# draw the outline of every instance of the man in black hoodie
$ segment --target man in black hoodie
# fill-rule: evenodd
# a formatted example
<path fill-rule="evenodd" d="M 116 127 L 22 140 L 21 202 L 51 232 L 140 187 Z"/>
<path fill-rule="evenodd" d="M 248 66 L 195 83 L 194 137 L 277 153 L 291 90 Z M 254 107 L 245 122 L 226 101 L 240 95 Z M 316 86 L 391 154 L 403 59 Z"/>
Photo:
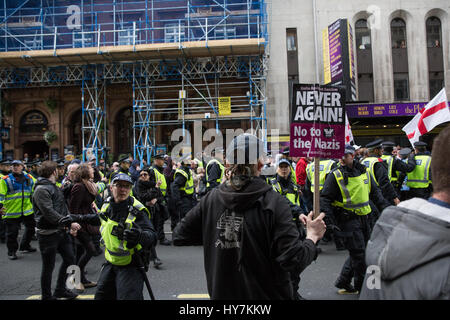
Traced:
<path fill-rule="evenodd" d="M 295 299 L 291 278 L 291 272 L 305 269 L 317 256 L 316 242 L 322 237 L 325 231 L 322 213 L 316 220 L 311 220 L 312 214 L 306 218 L 307 235 L 305 240 L 301 241 L 287 201 L 262 180 L 258 176 L 263 164 L 263 144 L 256 136 L 244 134 L 234 138 L 227 150 L 228 180 L 202 198 L 199 204 L 191 210 L 175 229 L 173 235 L 173 245 L 203 245 L 205 266 L 208 290 L 211 299 L 231 299 L 235 300 L 256 299 Z M 235 164 L 234 159 L 240 160 L 241 164 Z"/>

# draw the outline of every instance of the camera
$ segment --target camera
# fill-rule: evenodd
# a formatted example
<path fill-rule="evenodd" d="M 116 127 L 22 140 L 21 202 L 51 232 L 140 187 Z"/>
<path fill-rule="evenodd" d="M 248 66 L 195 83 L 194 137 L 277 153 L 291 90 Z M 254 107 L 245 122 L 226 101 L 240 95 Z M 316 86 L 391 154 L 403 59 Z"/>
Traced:
<path fill-rule="evenodd" d="M 111 233 L 111 235 L 116 236 L 119 240 L 123 240 L 123 236 L 125 228 L 125 225 L 123 223 L 119 223 L 118 225 L 113 227 Z"/>

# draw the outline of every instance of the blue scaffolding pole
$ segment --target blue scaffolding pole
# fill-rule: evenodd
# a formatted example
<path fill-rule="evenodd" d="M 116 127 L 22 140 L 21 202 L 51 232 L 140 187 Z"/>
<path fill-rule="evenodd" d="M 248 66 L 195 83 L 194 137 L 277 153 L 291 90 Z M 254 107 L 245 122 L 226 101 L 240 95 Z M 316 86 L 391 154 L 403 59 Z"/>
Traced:
<path fill-rule="evenodd" d="M 100 157 L 101 158 L 105 157 L 107 143 L 106 142 L 106 82 L 102 77 L 102 65 L 87 65 L 83 67 L 84 73 L 81 90 L 82 94 L 82 146 L 83 150 L 82 155 L 82 161 L 88 161 L 93 156 L 95 156 L 97 165 Z"/>
<path fill-rule="evenodd" d="M 155 154 L 154 143 L 152 140 L 152 128 L 153 130 L 152 121 L 152 94 L 151 90 L 150 77 L 145 71 L 141 62 L 133 64 L 133 143 L 133 155 L 134 159 L 139 160 L 142 167 L 144 158 L 146 158 L 149 164 L 151 160 L 151 156 Z"/>

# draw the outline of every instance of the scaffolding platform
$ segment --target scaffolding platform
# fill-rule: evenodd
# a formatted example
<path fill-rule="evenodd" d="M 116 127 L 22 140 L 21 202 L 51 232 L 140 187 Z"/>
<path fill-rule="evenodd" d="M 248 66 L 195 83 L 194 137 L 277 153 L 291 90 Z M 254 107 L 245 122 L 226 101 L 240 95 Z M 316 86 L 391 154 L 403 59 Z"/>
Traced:
<path fill-rule="evenodd" d="M 232 56 L 258 55 L 264 53 L 265 43 L 265 38 L 259 39 L 245 39 L 217 40 L 192 42 L 155 44 L 129 45 L 105 47 L 93 48 L 78 48 L 50 50 L 17 51 L 5 52 L 0 52 L 0 68 L 6 68 L 13 67 L 17 68 L 43 66 L 75 65 L 96 64 L 101 64 L 119 62 L 124 62 L 159 59 L 170 59 L 182 57 L 188 58 L 197 57 Z"/>
<path fill-rule="evenodd" d="M 111 85 L 124 84 L 132 86 L 133 112 L 133 149 L 135 159 L 149 158 L 155 151 L 155 132 L 157 126 L 178 125 L 185 130 L 189 122 L 206 118 L 214 121 L 219 130 L 219 121 L 248 120 L 250 129 L 261 132 L 261 137 L 266 143 L 266 90 L 268 33 L 267 24 L 266 0 L 74 0 L 69 2 L 62 0 L 10 0 L 0 2 L 0 89 L 67 86 L 80 86 L 82 94 L 82 142 L 83 154 L 105 155 L 109 150 L 106 131 L 108 96 L 106 92 Z M 218 100 L 224 97 L 230 98 L 231 115 L 220 115 L 218 111 Z M 185 98 L 180 97 L 181 92 L 185 92 Z"/>

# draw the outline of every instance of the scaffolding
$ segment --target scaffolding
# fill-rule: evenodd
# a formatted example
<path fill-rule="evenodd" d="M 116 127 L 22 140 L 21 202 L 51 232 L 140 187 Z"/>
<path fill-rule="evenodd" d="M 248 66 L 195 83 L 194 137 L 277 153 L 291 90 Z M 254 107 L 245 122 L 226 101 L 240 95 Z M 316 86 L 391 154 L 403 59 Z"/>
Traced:
<path fill-rule="evenodd" d="M 179 124 L 184 130 L 190 122 L 207 118 L 215 121 L 217 131 L 221 120 L 248 119 L 252 131 L 257 134 L 267 143 L 266 90 L 267 59 L 264 50 L 267 44 L 267 24 L 265 0 L 148 0 L 138 1 L 116 0 L 85 0 L 71 1 L 70 7 L 63 0 L 35 0 L 9 1 L 4 0 L 0 12 L 0 89 L 44 86 L 80 86 L 82 95 L 82 124 L 83 158 L 91 153 L 103 157 L 108 151 L 106 128 L 106 90 L 109 84 L 126 83 L 132 87 L 133 107 L 133 152 L 136 159 L 149 159 L 155 151 L 155 134 L 158 126 Z M 225 96 L 231 99 L 231 116 L 221 116 L 218 112 L 218 99 Z"/>

